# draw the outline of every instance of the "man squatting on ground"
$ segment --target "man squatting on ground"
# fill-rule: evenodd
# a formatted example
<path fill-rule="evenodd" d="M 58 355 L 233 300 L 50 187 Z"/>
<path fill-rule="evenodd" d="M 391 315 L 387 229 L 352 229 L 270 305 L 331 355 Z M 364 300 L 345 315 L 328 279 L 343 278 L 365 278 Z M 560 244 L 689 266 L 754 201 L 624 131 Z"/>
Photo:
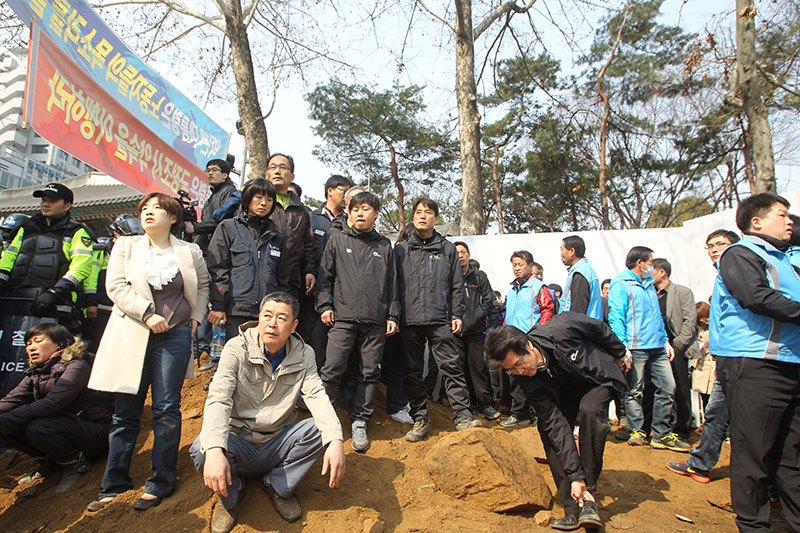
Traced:
<path fill-rule="evenodd" d="M 562 530 L 573 530 L 579 527 L 595 528 L 602 526 L 595 502 L 598 479 L 602 469 L 604 448 L 608 432 L 607 411 L 611 399 L 627 387 L 623 372 L 631 368 L 624 346 L 605 323 L 575 312 L 566 312 L 556 316 L 546 324 L 535 326 L 526 334 L 514 327 L 505 325 L 489 331 L 485 343 L 485 358 L 490 367 L 502 366 L 507 372 L 515 376 L 539 420 L 538 429 L 553 477 L 565 510 L 565 518 L 551 521 L 551 527 Z M 576 422 L 580 426 L 577 449 L 572 434 Z"/>
<path fill-rule="evenodd" d="M 317 373 L 314 351 L 295 332 L 298 322 L 299 302 L 287 293 L 275 292 L 265 297 L 261 303 L 258 320 L 243 324 L 239 335 L 226 343 L 205 407 L 202 431 L 191 446 L 190 454 L 206 485 L 219 496 L 220 502 L 214 509 L 211 526 L 212 533 L 228 532 L 234 527 L 243 493 L 245 477 L 262 476 L 262 490 L 267 493 L 279 515 L 289 522 L 297 521 L 303 513 L 293 491 L 324 450 L 322 476 L 330 471 L 329 487 L 335 488 L 346 472 L 341 425 Z M 294 414 L 295 403 L 301 393 L 313 417 L 298 422 Z"/>

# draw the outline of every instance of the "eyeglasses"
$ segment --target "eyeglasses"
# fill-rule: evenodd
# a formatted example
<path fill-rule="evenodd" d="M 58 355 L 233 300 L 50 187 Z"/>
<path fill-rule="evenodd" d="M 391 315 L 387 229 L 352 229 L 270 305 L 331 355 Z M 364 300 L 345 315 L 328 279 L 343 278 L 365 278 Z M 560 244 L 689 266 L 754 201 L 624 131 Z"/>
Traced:
<path fill-rule="evenodd" d="M 523 354 L 520 360 L 519 360 L 510 368 L 506 369 L 506 373 L 510 375 L 515 375 L 520 371 L 524 364 L 527 354 Z"/>
<path fill-rule="evenodd" d="M 284 164 L 281 164 L 277 165 L 272 165 L 268 166 L 268 170 L 271 171 L 278 169 L 282 171 L 291 171 L 290 167 Z"/>
<path fill-rule="evenodd" d="M 729 246 L 730 246 L 730 243 L 724 242 L 722 243 L 712 243 L 708 244 L 705 248 L 708 250 L 723 250 Z"/>
<path fill-rule="evenodd" d="M 221 172 L 221 169 L 217 167 L 208 167 L 206 170 L 207 175 L 208 173 Z"/>

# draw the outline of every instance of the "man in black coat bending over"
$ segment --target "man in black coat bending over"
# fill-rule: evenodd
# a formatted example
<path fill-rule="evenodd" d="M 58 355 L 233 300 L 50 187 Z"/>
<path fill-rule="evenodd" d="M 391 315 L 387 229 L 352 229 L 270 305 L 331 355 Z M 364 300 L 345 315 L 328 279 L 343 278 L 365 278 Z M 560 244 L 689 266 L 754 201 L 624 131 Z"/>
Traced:
<path fill-rule="evenodd" d="M 568 531 L 583 528 L 597 528 L 602 526 L 595 501 L 597 483 L 602 467 L 606 437 L 609 430 L 607 422 L 608 405 L 613 397 L 624 390 L 626 383 L 623 373 L 631 364 L 625 356 L 625 347 L 605 323 L 574 312 L 564 312 L 543 325 L 535 326 L 526 334 L 512 326 L 504 326 L 489 331 L 485 342 L 484 353 L 488 365 L 495 368 L 501 366 L 509 373 L 521 377 L 519 381 L 539 420 L 539 431 L 551 471 L 559 491 L 565 511 L 565 518 L 551 521 L 551 528 Z M 576 422 L 580 425 L 579 451 L 575 444 L 572 429 Z"/>

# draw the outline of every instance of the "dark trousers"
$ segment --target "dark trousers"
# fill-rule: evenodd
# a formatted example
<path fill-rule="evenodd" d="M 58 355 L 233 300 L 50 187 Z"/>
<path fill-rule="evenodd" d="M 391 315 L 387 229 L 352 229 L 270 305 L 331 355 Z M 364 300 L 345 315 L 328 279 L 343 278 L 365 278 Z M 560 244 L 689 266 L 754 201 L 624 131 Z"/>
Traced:
<path fill-rule="evenodd" d="M 483 357 L 484 333 L 463 336 L 455 335 L 455 342 L 460 355 L 465 361 L 465 368 L 467 376 L 467 381 L 473 405 L 480 409 L 492 405 L 492 396 L 489 370 Z"/>
<path fill-rule="evenodd" d="M 328 335 L 330 328 L 321 321 L 320 315 L 317 315 L 316 320 L 313 325 L 310 341 L 306 342 L 314 349 L 317 368 L 321 369 L 325 362 L 327 347 Z"/>
<path fill-rule="evenodd" d="M 465 376 L 463 359 L 459 357 L 454 338 L 449 324 L 424 326 L 401 326 L 402 341 L 404 345 L 406 368 L 405 386 L 410 406 L 410 415 L 415 421 L 428 420 L 426 392 L 423 381 L 424 349 L 426 339 L 429 344 L 431 353 L 442 376 L 443 386 L 453 412 L 453 421 L 472 417 L 469 404 L 469 394 Z"/>
<path fill-rule="evenodd" d="M 34 457 L 40 457 L 44 456 L 58 464 L 68 464 L 79 459 L 81 451 L 88 459 L 97 459 L 107 450 L 109 424 L 97 423 L 85 420 L 79 420 L 74 415 L 66 414 L 61 414 L 48 417 L 34 419 L 26 424 L 24 430 L 12 435 L 2 437 L 2 441 L 7 445 Z"/>
<path fill-rule="evenodd" d="M 382 365 L 382 373 L 381 380 L 386 387 L 386 412 L 390 415 L 396 413 L 405 407 L 408 403 L 404 387 L 405 365 L 400 337 L 399 333 L 387 338 L 384 348 L 384 355 Z"/>
<path fill-rule="evenodd" d="M 571 427 L 578 423 L 580 427 L 579 431 L 578 446 L 582 465 L 586 478 L 587 489 L 594 495 L 597 490 L 597 482 L 603 466 L 603 458 L 606 439 L 609 429 L 607 421 L 608 406 L 615 394 L 609 386 L 590 387 L 564 389 L 559 392 L 559 401 L 562 413 Z M 562 500 L 566 515 L 578 514 L 579 510 L 577 503 L 571 498 L 571 484 L 558 457 L 553 444 L 547 433 L 540 427 L 539 431 L 550 469 Z"/>
<path fill-rule="evenodd" d="M 676 416 L 674 429 L 681 439 L 685 441 L 688 440 L 691 430 L 692 413 L 691 400 L 691 384 L 688 366 L 688 361 L 683 352 L 676 349 L 674 357 L 671 365 L 675 382 L 675 406 Z"/>
<path fill-rule="evenodd" d="M 510 389 L 509 387 L 511 401 L 510 414 L 520 420 L 525 420 L 530 419 L 530 406 L 526 395 L 518 380 L 515 376 L 510 376 Z"/>
<path fill-rule="evenodd" d="M 300 308 L 300 312 L 298 318 L 298 322 L 297 332 L 307 344 L 311 344 L 314 327 L 320 316 L 317 312 L 315 306 L 315 296 L 313 292 L 309 295 L 305 295 L 303 290 L 299 298 Z"/>
<path fill-rule="evenodd" d="M 784 515 L 793 531 L 800 531 L 800 365 L 741 357 L 717 357 L 717 370 L 728 404 L 730 415 L 731 456 L 730 464 L 732 504 L 737 515 L 736 522 L 740 531 L 769 531 L 770 504 L 766 487 L 770 471 L 775 469 L 775 476 Z"/>
<path fill-rule="evenodd" d="M 320 376 L 327 393 L 333 403 L 338 396 L 340 384 L 347 367 L 350 354 L 354 346 L 360 346 L 359 377 L 354 404 L 350 414 L 352 420 L 369 421 L 374 411 L 374 406 L 381 374 L 381 365 L 386 337 L 386 329 L 384 324 L 359 324 L 340 321 L 336 321 L 329 332 L 325 363 L 320 371 Z"/>

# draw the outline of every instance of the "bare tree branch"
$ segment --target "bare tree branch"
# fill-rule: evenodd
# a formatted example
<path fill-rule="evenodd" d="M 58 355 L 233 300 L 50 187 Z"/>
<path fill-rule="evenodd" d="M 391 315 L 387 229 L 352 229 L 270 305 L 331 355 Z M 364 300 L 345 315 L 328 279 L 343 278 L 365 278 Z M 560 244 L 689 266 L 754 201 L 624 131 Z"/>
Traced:
<path fill-rule="evenodd" d="M 416 3 L 420 5 L 423 9 L 433 17 L 443 23 L 455 33 L 457 28 L 449 22 L 439 15 L 435 13 L 430 9 L 427 6 L 422 0 L 415 0 Z"/>
<path fill-rule="evenodd" d="M 515 0 L 511 0 L 499 6 L 493 11 L 486 16 L 486 18 L 477 25 L 473 31 L 473 40 L 475 40 L 495 22 L 501 16 L 512 11 L 516 13 L 526 13 L 537 0 L 526 0 L 523 6 L 518 6 Z"/>

